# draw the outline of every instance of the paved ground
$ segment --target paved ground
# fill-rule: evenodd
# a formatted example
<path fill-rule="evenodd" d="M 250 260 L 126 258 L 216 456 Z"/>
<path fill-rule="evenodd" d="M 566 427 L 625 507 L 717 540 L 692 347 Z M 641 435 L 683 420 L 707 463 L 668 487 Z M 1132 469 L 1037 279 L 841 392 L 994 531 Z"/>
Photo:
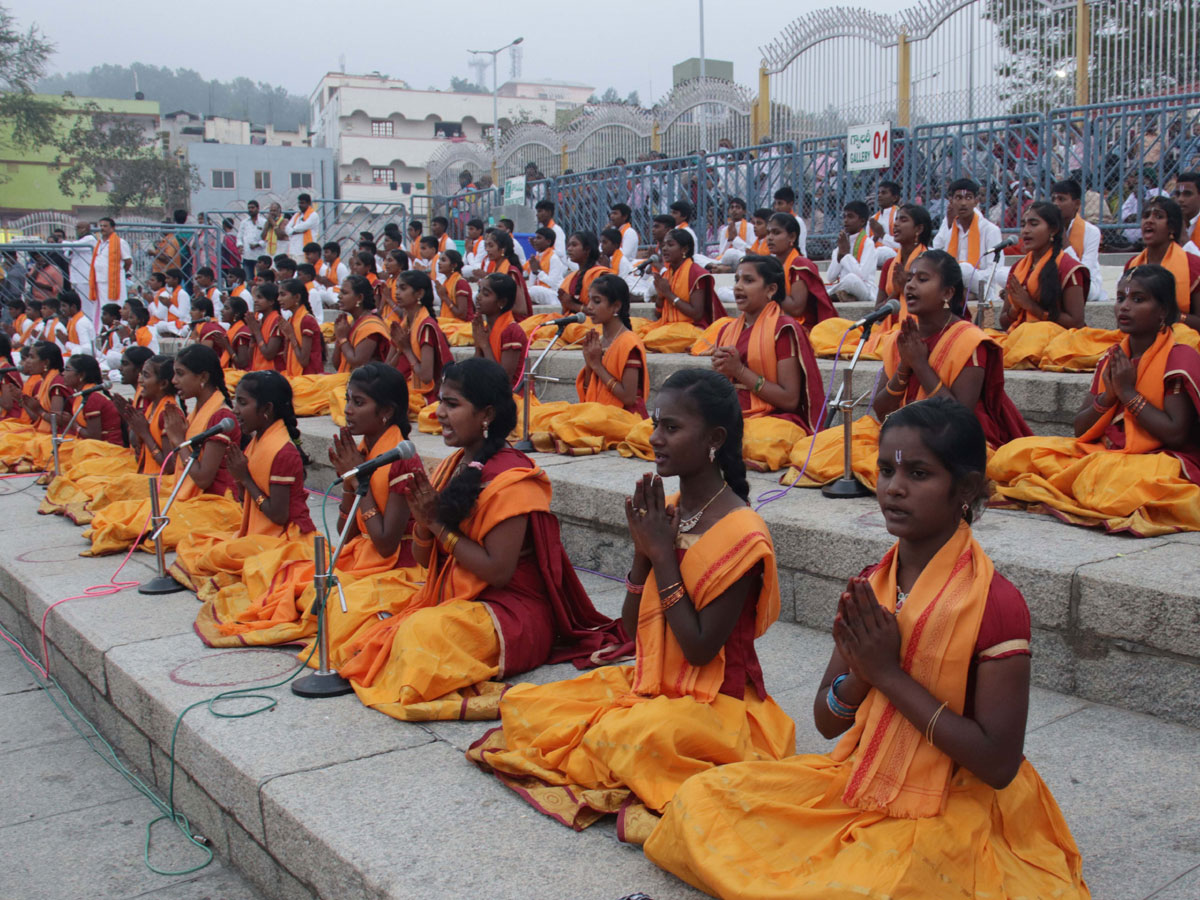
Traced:
<path fill-rule="evenodd" d="M 151 873 L 142 863 L 145 824 L 157 814 L 156 808 L 99 758 L 76 733 L 29 674 L 7 643 L 0 643 L 0 801 L 0 900 L 213 900 L 259 900 L 260 896 L 219 859 L 191 876 L 167 877 Z M 165 823 L 156 826 L 152 860 L 160 869 L 183 869 L 199 862 L 199 851 L 184 842 L 176 830 Z"/>

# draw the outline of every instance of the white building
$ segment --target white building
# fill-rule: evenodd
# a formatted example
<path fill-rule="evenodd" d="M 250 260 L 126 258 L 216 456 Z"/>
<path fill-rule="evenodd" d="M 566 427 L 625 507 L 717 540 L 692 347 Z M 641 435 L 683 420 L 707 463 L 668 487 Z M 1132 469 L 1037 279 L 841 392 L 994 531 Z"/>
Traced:
<path fill-rule="evenodd" d="M 217 116 L 206 116 L 181 110 L 161 115 L 162 129 L 169 137 L 169 149 L 173 152 L 189 144 L 202 142 L 232 145 L 256 145 L 293 147 L 308 146 L 311 137 L 307 124 L 301 123 L 295 131 L 278 130 L 271 124 L 263 125 Z"/>
<path fill-rule="evenodd" d="M 351 75 L 333 72 L 323 77 L 310 98 L 313 147 L 332 147 L 338 166 L 339 196 L 342 200 L 405 202 L 406 195 L 426 192 L 426 165 L 436 150 L 448 140 L 490 141 L 494 102 L 491 94 L 480 94 L 411 90 L 406 82 L 377 75 Z M 593 89 L 579 85 L 541 85 L 530 82 L 503 85 L 498 92 L 498 118 L 502 129 L 521 122 L 554 124 L 557 110 L 584 103 Z"/>

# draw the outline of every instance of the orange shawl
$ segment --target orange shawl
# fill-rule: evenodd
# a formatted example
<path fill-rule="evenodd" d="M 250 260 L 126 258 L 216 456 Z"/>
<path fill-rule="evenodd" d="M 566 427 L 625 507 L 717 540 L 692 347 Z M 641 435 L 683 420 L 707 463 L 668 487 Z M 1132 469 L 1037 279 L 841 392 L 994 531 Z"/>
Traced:
<path fill-rule="evenodd" d="M 121 250 L 119 237 L 115 232 L 107 238 L 108 269 L 107 274 L 107 301 L 117 301 L 120 297 L 121 289 Z M 89 300 L 100 301 L 98 282 L 96 274 L 95 265 L 103 241 L 98 240 L 94 246 L 93 255 L 89 272 Z"/>
<path fill-rule="evenodd" d="M 185 438 L 192 438 L 208 428 L 211 421 L 225 404 L 225 399 L 220 391 L 215 391 L 204 404 L 198 404 L 189 417 Z M 185 484 L 181 487 L 177 496 L 177 500 L 186 500 L 191 499 L 203 493 L 189 475 Z M 178 470 L 182 472 L 182 464 Z"/>
<path fill-rule="evenodd" d="M 301 360 L 298 356 L 296 351 L 289 341 L 285 341 L 284 351 L 285 357 L 284 374 L 293 377 L 302 375 L 310 359 Z M 305 319 L 312 315 L 304 306 L 298 306 L 287 324 L 292 330 L 303 350 L 303 339 L 302 330 Z"/>
<path fill-rule="evenodd" d="M 263 318 L 260 329 L 264 343 L 269 343 L 275 335 L 281 320 L 279 312 L 272 310 Z M 262 352 L 257 342 L 255 340 L 251 364 L 252 370 L 258 371 L 272 369 L 277 369 L 278 355 L 269 361 Z"/>
<path fill-rule="evenodd" d="M 778 382 L 778 360 L 775 353 L 776 331 L 779 318 L 782 313 L 778 303 L 768 302 L 752 325 L 747 356 L 748 368 L 765 377 L 767 381 L 774 383 Z M 746 317 L 743 312 L 736 320 L 725 325 L 720 332 L 717 345 L 736 348 L 738 340 L 746 326 Z M 751 390 L 749 394 L 750 406 L 744 417 L 749 418 L 770 414 L 776 409 Z"/>
<path fill-rule="evenodd" d="M 690 259 L 686 259 L 675 269 L 667 271 L 667 279 L 674 296 L 685 302 L 691 302 L 691 294 L 700 280 L 699 276 L 693 281 L 692 270 L 695 263 Z M 663 325 L 678 322 L 683 322 L 689 324 L 696 324 L 695 320 L 681 312 L 673 302 L 668 303 L 664 302 L 661 308 L 659 323 Z M 709 310 L 701 310 L 700 320 L 708 318 Z M 712 277 L 709 273 L 705 272 L 708 277 Z"/>
<path fill-rule="evenodd" d="M 455 311 L 455 299 L 459 292 L 460 285 L 467 287 L 464 293 L 468 300 L 468 315 L 471 308 L 471 296 L 469 283 L 463 281 L 460 272 L 454 272 L 445 280 L 444 287 L 449 304 L 443 303 L 439 312 L 439 319 L 454 321 L 468 321 L 458 317 Z"/>
<path fill-rule="evenodd" d="M 427 309 L 422 305 L 417 308 L 412 325 L 409 329 L 410 348 L 419 361 L 421 356 L 420 332 L 427 321 L 436 328 L 436 319 L 430 315 Z M 417 393 L 424 395 L 433 390 L 433 383 L 422 383 L 418 377 L 416 367 L 412 366 L 409 378 L 409 386 L 410 392 Z M 438 360 L 435 358 L 435 378 Z M 435 344 L 434 351 L 436 357 L 438 349 Z"/>
<path fill-rule="evenodd" d="M 242 331 L 246 329 L 245 323 L 239 320 L 226 330 L 226 334 L 231 348 L 235 345 L 234 338 Z M 234 363 L 230 351 L 222 350 L 220 362 L 223 369 Z"/>
<path fill-rule="evenodd" d="M 953 324 L 941 335 L 930 354 L 929 363 L 947 388 L 951 388 L 973 355 L 979 344 L 990 340 L 986 333 L 970 322 L 960 319 Z M 899 329 L 881 336 L 876 350 L 883 362 L 886 376 L 890 379 L 899 368 L 899 354 L 898 345 Z M 922 385 L 918 390 L 915 400 L 926 399 L 925 389 Z"/>
<path fill-rule="evenodd" d="M 728 514 L 705 532 L 686 550 L 680 563 L 682 580 L 696 609 L 701 610 L 722 595 L 735 583 L 762 563 L 762 580 L 756 603 L 755 638 L 761 636 L 780 614 L 780 600 L 774 547 L 767 527 L 757 513 L 746 507 Z M 636 661 L 632 692 L 645 696 L 692 697 L 699 702 L 710 703 L 716 699 L 724 680 L 725 648 L 701 668 L 688 663 L 678 642 L 666 621 L 653 571 L 645 584 L 639 607 L 636 641 Z M 678 495 L 673 495 L 668 501 L 678 504 Z"/>
<path fill-rule="evenodd" d="M 1162 410 L 1164 400 L 1166 372 L 1169 354 L 1176 342 L 1173 331 L 1168 328 L 1160 332 L 1155 341 L 1136 363 L 1136 388 L 1149 404 Z M 1115 417 L 1120 408 L 1119 404 L 1110 408 L 1082 435 L 1078 438 L 1078 442 L 1094 450 L 1111 449 L 1115 452 L 1134 454 L 1150 453 L 1161 449 L 1162 443 L 1138 425 L 1136 417 L 1124 413 L 1121 422 L 1125 435 L 1124 448 L 1108 448 L 1103 442 L 1104 433 Z M 1103 385 L 1103 373 L 1110 361 L 1107 355 L 1097 367 L 1094 384 Z M 1120 347 L 1126 355 L 1130 355 L 1130 338 L 1127 334 L 1121 339 Z"/>
<path fill-rule="evenodd" d="M 45 379 L 43 375 L 33 375 L 26 379 L 22 387 L 22 393 L 28 397 L 33 397 L 38 396 L 40 387 Z M 23 406 L 19 408 L 19 414 L 15 420 L 21 423 L 32 425 L 32 420 L 28 412 Z"/>
<path fill-rule="evenodd" d="M 770 256 L 771 254 L 765 237 L 761 238 L 756 238 L 748 251 L 748 255 L 753 255 Z"/>
<path fill-rule="evenodd" d="M 550 260 L 555 251 L 553 247 L 550 247 L 545 250 L 535 255 L 540 264 L 540 272 L 549 273 Z M 523 266 L 524 272 L 531 275 L 531 266 L 528 259 Z"/>
<path fill-rule="evenodd" d="M 78 326 L 79 321 L 84 318 L 84 313 L 81 311 L 71 317 L 67 324 L 67 341 L 70 343 L 79 343 Z"/>
<path fill-rule="evenodd" d="M 1012 269 L 1010 276 L 1023 285 L 1035 303 L 1040 303 L 1040 275 L 1042 270 L 1051 260 L 1051 253 L 1048 249 L 1034 264 L 1032 253 L 1025 254 Z M 1074 271 L 1082 265 L 1064 252 L 1060 252 L 1052 261 L 1058 270 L 1060 279 L 1065 290 L 1067 280 Z M 1037 321 L 1031 318 L 1026 309 L 1012 306 L 1014 317 L 1008 330 L 1010 330 L 1027 321 Z"/>
<path fill-rule="evenodd" d="M 162 417 L 167 406 L 175 406 L 176 402 L 173 396 L 164 396 L 144 411 L 151 436 L 161 450 L 163 439 Z M 138 473 L 143 474 L 157 474 L 162 470 L 144 443 L 139 447 L 138 466 Z"/>
<path fill-rule="evenodd" d="M 347 339 L 354 348 L 363 340 L 370 337 L 377 337 L 385 345 L 390 343 L 390 337 L 388 329 L 384 322 L 376 315 L 372 313 L 364 313 L 353 323 Z M 350 366 L 348 359 L 343 355 L 339 362 L 339 372 L 350 372 Z"/>
<path fill-rule="evenodd" d="M 895 275 L 897 267 L 905 268 L 926 251 L 927 247 L 922 244 L 917 244 L 906 259 L 901 260 L 902 250 L 898 250 L 889 267 L 885 286 L 887 297 L 900 299 L 901 305 L 901 317 L 907 316 L 907 308 L 905 299 L 900 295 L 895 280 Z"/>
<path fill-rule="evenodd" d="M 994 565 L 974 538 L 969 526 L 963 523 L 923 570 L 896 617 L 901 635 L 902 668 L 954 714 L 963 714 L 968 673 L 994 573 Z M 902 716 L 882 692 L 872 689 L 858 710 L 854 723 L 830 754 L 837 762 L 855 757 L 842 801 L 858 809 L 884 811 L 888 816 L 912 819 L 934 817 L 943 811 L 954 763 L 945 753 L 925 741 L 918 728 Z M 897 545 L 893 545 L 869 580 L 878 602 L 886 609 L 895 613 L 897 594 Z"/>
<path fill-rule="evenodd" d="M 641 388 L 640 394 L 643 403 L 648 402 L 648 375 L 644 343 L 634 332 L 627 330 L 620 333 L 605 352 L 603 358 L 603 366 L 617 382 L 622 380 L 625 369 L 631 357 L 636 355 L 642 361 Z M 577 375 L 576 384 L 577 394 L 581 402 L 596 402 L 625 409 L 624 404 L 615 396 L 593 371 L 584 387 L 585 373 L 590 370 L 585 366 Z"/>
<path fill-rule="evenodd" d="M 598 277 L 605 274 L 611 274 L 610 270 L 596 264 L 585 271 L 577 271 L 565 279 L 558 292 L 560 300 L 566 309 L 566 300 L 575 300 L 585 307 L 588 301 L 588 293 L 591 286 Z M 579 286 L 578 294 L 575 293 L 575 286 Z M 687 294 L 683 294 L 683 299 L 688 299 Z"/>
<path fill-rule="evenodd" d="M 508 326 L 516 322 L 511 309 L 499 315 L 492 324 L 488 336 L 489 342 L 495 362 L 500 362 L 503 350 L 503 334 Z"/>
<path fill-rule="evenodd" d="M 271 469 L 276 456 L 291 440 L 285 423 L 282 419 L 274 421 L 262 434 L 256 434 L 246 448 L 245 454 L 248 464 L 249 473 L 254 483 L 265 495 L 270 496 L 272 484 Z M 246 491 L 243 497 L 243 513 L 240 537 L 255 535 L 285 536 L 289 525 L 279 525 L 266 516 Z"/>
<path fill-rule="evenodd" d="M 1181 316 L 1190 313 L 1191 283 L 1191 274 L 1187 251 L 1177 244 L 1173 242 L 1169 244 L 1161 263 L 1174 276 L 1175 282 L 1176 299 Z M 1128 271 L 1140 265 L 1149 263 L 1149 250 L 1144 250 L 1126 264 L 1125 270 Z"/>
<path fill-rule="evenodd" d="M 147 347 L 151 346 L 153 335 L 148 326 L 142 326 L 137 329 L 134 336 L 135 341 L 137 345 Z"/>
<path fill-rule="evenodd" d="M 1084 251 L 1085 225 L 1085 220 L 1077 214 L 1072 221 L 1067 232 L 1067 245 L 1073 249 L 1077 257 L 1081 260 Z"/>
<path fill-rule="evenodd" d="M 378 554 L 368 534 L 366 520 L 360 507 L 356 512 L 356 522 L 360 536 L 368 546 L 357 550 L 355 556 L 358 562 L 353 569 L 357 574 L 362 567 L 364 551 L 369 550 L 374 557 L 373 566 L 377 571 L 386 571 L 395 566 L 400 554 L 402 542 L 397 544 L 397 550 L 393 556 L 385 558 Z M 385 511 L 389 500 L 391 465 L 378 467 L 370 476 L 370 491 L 376 507 L 382 515 Z M 399 427 L 394 425 L 388 427 L 375 443 L 367 457 L 368 461 L 377 457 L 399 445 L 403 437 Z M 359 445 L 360 451 L 366 454 L 365 445 Z M 342 564 L 347 565 L 349 560 L 343 559 Z"/>
<path fill-rule="evenodd" d="M 976 210 L 968 230 L 968 245 L 966 262 L 974 266 L 978 265 L 981 258 L 981 230 L 979 225 L 980 213 Z M 957 218 L 952 226 L 947 251 L 953 258 L 958 259 L 959 239 L 959 228 Z"/>
<path fill-rule="evenodd" d="M 51 370 L 46 373 L 37 388 L 36 397 L 43 411 L 47 412 L 51 411 L 50 396 L 52 389 L 55 385 L 55 380 L 61 373 L 57 370 Z M 38 432 L 48 434 L 52 432 L 50 424 L 43 418 L 39 417 L 35 427 Z M 66 404 L 63 412 L 67 411 Z"/>

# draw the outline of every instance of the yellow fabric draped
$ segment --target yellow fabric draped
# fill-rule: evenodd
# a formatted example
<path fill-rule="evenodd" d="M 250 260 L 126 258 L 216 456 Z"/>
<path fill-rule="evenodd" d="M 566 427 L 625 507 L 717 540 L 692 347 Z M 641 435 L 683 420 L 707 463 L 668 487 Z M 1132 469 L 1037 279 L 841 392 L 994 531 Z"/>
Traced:
<path fill-rule="evenodd" d="M 703 330 L 688 352 L 692 356 L 711 356 L 719 341 L 720 335 L 727 325 L 736 320 L 732 317 L 726 316 L 717 320 Z"/>
<path fill-rule="evenodd" d="M 700 774 L 684 784 L 644 847 L 647 856 L 659 866 L 716 897 L 770 900 L 859 900 L 864 897 L 991 897 L 1006 900 L 1039 897 L 1081 900 L 1091 897 L 1082 879 L 1080 854 L 1052 795 L 1026 760 L 1011 784 L 999 791 L 989 787 L 930 744 L 878 691 L 872 691 L 859 709 L 854 724 L 830 755 L 800 755 L 778 762 L 747 762 Z M 964 524 L 923 571 L 897 617 L 905 670 L 951 710 L 963 709 L 969 667 L 993 574 L 993 566 Z M 896 608 L 895 547 L 870 579 L 882 606 Z"/>
<path fill-rule="evenodd" d="M 808 337 L 816 356 L 820 358 L 832 358 L 838 354 L 839 344 L 841 348 L 839 359 L 850 359 L 862 338 L 863 328 L 855 328 L 846 336 L 847 329 L 852 329 L 853 321 L 839 317 L 832 317 L 819 322 L 810 329 Z M 860 358 L 878 359 L 878 354 L 865 347 Z"/>
<path fill-rule="evenodd" d="M 778 760 L 794 751 L 794 725 L 769 695 L 762 698 L 748 685 L 742 698 L 719 693 L 725 676 L 725 650 L 701 668 L 689 665 L 664 618 L 653 576 L 645 585 L 638 617 L 636 666 L 608 666 L 569 680 L 543 685 L 521 684 L 511 688 L 500 702 L 502 724 L 470 748 L 468 757 L 498 776 L 542 812 L 579 831 L 607 814 L 622 812 L 621 835 L 624 840 L 640 840 L 628 825 L 628 813 L 643 806 L 660 813 L 687 779 L 714 767 L 741 760 Z M 756 598 L 755 637 L 760 636 L 778 616 L 779 600 L 774 551 L 766 525 L 749 507 L 728 514 L 693 543 L 682 556 L 681 575 L 697 608 L 707 606 L 759 566 L 763 577 Z"/>
<path fill-rule="evenodd" d="M 1111 408 L 1080 438 L 1019 438 L 999 448 L 989 461 L 988 475 L 994 482 L 995 496 L 1006 502 L 1020 504 L 1036 512 L 1049 512 L 1072 523 L 1102 527 L 1110 531 L 1128 531 L 1140 537 L 1200 530 L 1200 487 L 1185 477 L 1180 460 L 1162 451 L 1162 443 L 1139 426 L 1135 417 L 1124 414 L 1121 420 L 1126 440 L 1122 448 L 1109 448 L 1102 439 L 1117 414 L 1119 406 Z M 1168 357 L 1175 344 L 1173 332 L 1164 330 L 1137 362 L 1137 389 L 1150 405 L 1163 408 Z M 1131 350 L 1128 336 L 1120 344 L 1127 355 Z"/>
<path fill-rule="evenodd" d="M 495 717 L 495 702 L 504 685 L 488 682 L 500 672 L 501 642 L 487 605 L 476 600 L 488 584 L 435 543 L 425 582 L 401 611 L 360 631 L 356 638 L 346 645 L 341 674 L 350 680 L 361 702 L 395 718 L 405 720 L 472 718 L 472 699 L 483 697 L 480 717 Z M 550 481 L 539 467 L 506 469 L 484 485 L 468 518 L 460 526 L 461 535 L 479 543 L 497 524 L 517 516 L 549 511 Z M 461 449 L 442 461 L 431 480 L 437 490 L 448 484 L 462 456 Z"/>
<path fill-rule="evenodd" d="M 367 312 L 360 316 L 353 324 L 348 335 L 348 339 L 352 347 L 356 348 L 361 341 L 371 337 L 377 337 L 381 342 L 390 343 L 390 337 L 387 326 L 379 316 L 373 313 Z M 344 356 L 340 359 L 338 372 L 349 373 L 351 369 L 348 359 Z"/>
<path fill-rule="evenodd" d="M 70 459 L 61 463 L 61 474 L 50 482 L 38 511 L 43 514 L 64 514 L 79 524 L 88 518 L 86 506 L 99 488 L 113 479 L 124 476 L 137 476 L 137 464 L 132 450 L 106 441 L 83 439 L 74 442 Z"/>

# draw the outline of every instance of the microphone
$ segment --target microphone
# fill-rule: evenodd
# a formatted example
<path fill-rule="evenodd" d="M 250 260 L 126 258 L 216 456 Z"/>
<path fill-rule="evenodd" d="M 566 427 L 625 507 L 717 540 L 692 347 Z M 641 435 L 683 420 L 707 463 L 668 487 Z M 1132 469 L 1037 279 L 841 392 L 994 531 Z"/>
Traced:
<path fill-rule="evenodd" d="M 884 305 L 862 318 L 853 323 L 853 327 L 863 327 L 871 325 L 888 317 L 899 313 L 901 308 L 900 300 L 891 297 Z"/>
<path fill-rule="evenodd" d="M 227 434 L 233 431 L 236 426 L 235 420 L 230 418 L 226 418 L 214 426 L 205 430 L 193 437 L 184 440 L 177 449 L 177 452 L 190 447 L 198 447 L 210 438 L 222 434 Z"/>
<path fill-rule="evenodd" d="M 587 321 L 587 315 L 583 312 L 579 312 L 574 314 L 551 320 L 548 324 L 563 328 L 570 324 L 583 323 Z"/>
<path fill-rule="evenodd" d="M 340 475 L 335 480 L 334 485 L 350 477 L 361 476 L 366 476 L 383 466 L 391 464 L 400 460 L 411 459 L 416 455 L 416 447 L 411 441 L 403 440 L 397 446 L 375 458 L 368 460 Z"/>
<path fill-rule="evenodd" d="M 201 324 L 208 323 L 206 322 L 212 321 L 211 317 L 205 316 L 198 319 L 190 320 L 189 328 L 194 328 Z"/>
<path fill-rule="evenodd" d="M 11 373 L 16 373 L 20 372 L 20 369 L 14 366 L 7 366 L 0 369 L 0 375 L 3 375 Z"/>
<path fill-rule="evenodd" d="M 104 380 L 100 384 L 90 387 L 78 392 L 80 397 L 86 397 L 91 394 L 98 391 L 109 391 L 112 387 L 112 382 L 108 380 Z"/>
<path fill-rule="evenodd" d="M 635 268 L 639 274 L 643 274 L 649 267 L 657 265 L 662 262 L 659 254 L 655 253 L 645 260 L 636 265 Z"/>
<path fill-rule="evenodd" d="M 1010 247 L 1015 245 L 1018 241 L 1017 236 L 1011 236 L 986 252 L 996 254 L 997 254 Z"/>

